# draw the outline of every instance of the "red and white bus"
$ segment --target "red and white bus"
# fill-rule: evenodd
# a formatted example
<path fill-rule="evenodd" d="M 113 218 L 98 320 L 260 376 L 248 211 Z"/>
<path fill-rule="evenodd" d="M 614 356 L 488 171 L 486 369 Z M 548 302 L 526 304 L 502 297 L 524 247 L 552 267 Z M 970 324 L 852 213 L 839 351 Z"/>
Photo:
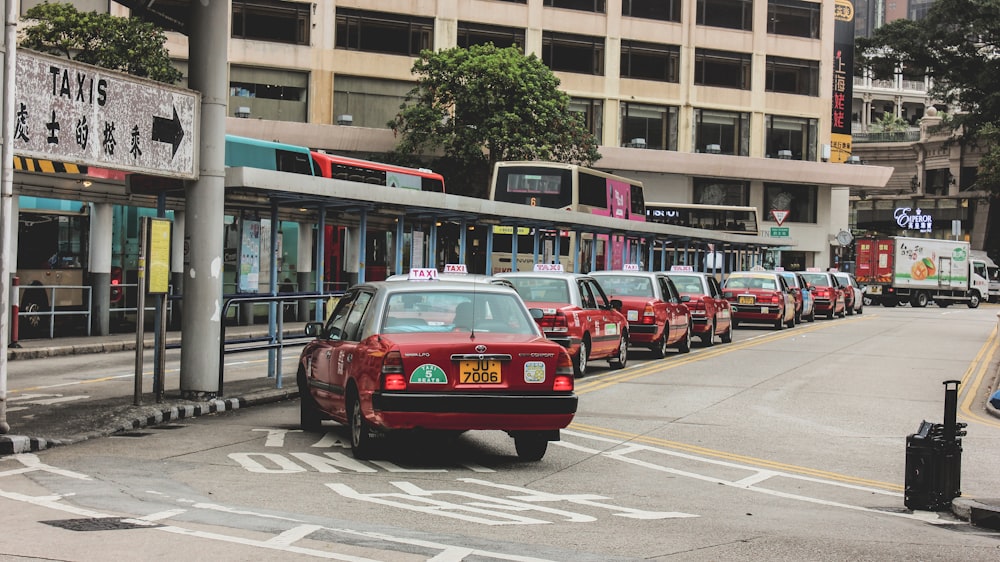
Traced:
<path fill-rule="evenodd" d="M 494 169 L 490 192 L 491 200 L 587 213 L 629 220 L 646 221 L 642 182 L 573 164 L 535 161 L 497 162 Z M 582 238 L 581 261 L 579 271 L 589 271 L 593 263 L 597 269 L 621 269 L 624 263 L 639 261 L 638 249 L 621 237 L 593 236 L 584 234 Z M 573 271 L 572 249 L 573 241 L 572 233 L 545 232 L 541 234 L 540 262 L 555 262 L 556 235 L 560 235 L 559 260 L 568 271 Z M 494 240 L 492 272 L 512 271 L 512 243 L 513 227 L 494 227 Z M 534 259 L 534 232 L 527 228 L 519 228 L 517 270 L 531 270 Z"/>
<path fill-rule="evenodd" d="M 442 175 L 425 168 L 411 168 L 314 151 L 311 151 L 312 158 L 320 176 L 393 187 L 445 193 L 444 179 Z"/>

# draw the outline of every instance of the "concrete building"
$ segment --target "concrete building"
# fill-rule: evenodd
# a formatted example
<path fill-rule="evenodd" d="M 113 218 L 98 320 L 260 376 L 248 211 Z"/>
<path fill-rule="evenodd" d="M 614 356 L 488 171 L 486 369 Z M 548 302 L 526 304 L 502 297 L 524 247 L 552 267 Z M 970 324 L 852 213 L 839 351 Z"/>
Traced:
<path fill-rule="evenodd" d="M 772 257 L 776 266 L 800 267 L 837 265 L 843 252 L 836 234 L 848 229 L 850 190 L 883 190 L 891 170 L 829 162 L 835 71 L 835 1 L 663 0 L 319 0 L 312 2 L 256 0 L 249 2 L 233 1 L 229 48 L 229 133 L 280 141 L 373 158 L 393 148 L 395 140 L 386 125 L 414 83 L 410 69 L 421 48 L 439 49 L 493 41 L 497 46 L 520 45 L 551 67 L 601 145 L 597 168 L 644 180 L 647 201 L 719 203 L 757 206 L 762 235 L 772 234 L 772 209 L 791 211 L 784 223 L 790 245 Z M 171 31 L 168 47 L 185 74 L 189 48 L 185 35 Z M 187 1 L 165 0 L 154 5 L 163 14 L 183 22 Z M 127 6 L 110 4 L 115 15 L 129 15 Z M 451 184 L 450 192 L 461 193 L 461 187 Z"/>

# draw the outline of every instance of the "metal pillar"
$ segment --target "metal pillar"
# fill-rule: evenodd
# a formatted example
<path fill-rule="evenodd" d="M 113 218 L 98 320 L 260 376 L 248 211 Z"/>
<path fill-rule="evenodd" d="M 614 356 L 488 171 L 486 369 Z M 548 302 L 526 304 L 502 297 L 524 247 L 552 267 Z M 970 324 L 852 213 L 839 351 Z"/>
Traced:
<path fill-rule="evenodd" d="M 511 252 L 511 271 L 515 273 L 518 269 L 518 243 L 519 239 L 518 232 L 518 225 L 512 225 Z"/>
<path fill-rule="evenodd" d="M 92 335 L 105 336 L 110 333 L 109 325 L 110 311 L 110 288 L 113 229 L 113 205 L 106 203 L 91 203 L 89 268 L 91 275 L 90 282 L 93 306 L 91 319 L 90 317 Z"/>
<path fill-rule="evenodd" d="M 189 33 L 189 86 L 202 93 L 199 167 L 200 179 L 186 184 L 185 202 L 188 218 L 186 237 L 190 242 L 190 263 L 186 270 L 187 283 L 183 304 L 180 388 L 184 397 L 203 398 L 215 397 L 220 388 L 219 380 L 222 310 L 223 237 L 225 177 L 225 128 L 229 94 L 228 73 L 228 33 L 219 33 L 229 27 L 230 8 L 227 2 L 192 2 L 188 11 Z"/>
<path fill-rule="evenodd" d="M 183 296 L 184 272 L 188 258 L 185 249 L 185 226 L 186 216 L 184 212 L 175 209 L 174 213 L 171 255 L 171 283 L 173 296 Z M 171 329 L 179 329 L 181 321 L 181 301 L 176 300 L 170 310 Z"/>
<path fill-rule="evenodd" d="M 533 243 L 533 264 L 539 263 L 540 241 L 540 228 L 534 228 Z"/>
<path fill-rule="evenodd" d="M 467 250 L 467 222 L 465 219 L 461 219 L 459 226 L 460 230 L 459 239 L 459 263 L 468 264 L 468 259 L 466 254 Z"/>
<path fill-rule="evenodd" d="M 405 234 L 405 229 L 403 216 L 396 219 L 396 242 L 394 245 L 395 253 L 394 268 L 395 274 L 403 274 L 403 249 Z"/>
<path fill-rule="evenodd" d="M 367 230 L 367 209 L 361 209 L 359 217 L 359 234 L 358 238 L 359 250 L 358 283 L 364 283 L 366 279 L 366 258 Z M 431 258 L 433 268 L 433 254 Z"/>
<path fill-rule="evenodd" d="M 486 237 L 485 273 L 488 275 L 493 275 L 492 258 L 494 235 L 492 226 L 487 228 Z"/>
<path fill-rule="evenodd" d="M 321 205 L 318 210 L 319 212 L 317 228 L 316 258 L 315 259 L 316 266 L 315 285 L 319 294 L 325 294 L 327 289 L 325 283 L 325 253 L 326 207 Z M 316 307 L 314 321 L 324 321 L 323 301 L 320 301 Z"/>
<path fill-rule="evenodd" d="M 313 228 L 311 224 L 299 223 L 298 228 L 297 261 L 297 269 L 296 278 L 298 291 L 305 292 L 313 290 L 313 238 Z M 297 307 L 297 320 L 301 322 L 308 321 L 310 308 L 307 302 L 299 301 Z"/>

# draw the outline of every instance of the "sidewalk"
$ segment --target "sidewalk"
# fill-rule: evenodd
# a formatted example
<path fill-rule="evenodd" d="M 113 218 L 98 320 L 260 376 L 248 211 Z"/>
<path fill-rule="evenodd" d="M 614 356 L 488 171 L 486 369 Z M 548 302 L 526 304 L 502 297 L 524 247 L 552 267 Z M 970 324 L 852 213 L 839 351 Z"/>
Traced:
<path fill-rule="evenodd" d="M 141 405 L 134 406 L 134 394 L 113 398 L 77 400 L 38 408 L 29 415 L 19 416 L 15 422 L 8 406 L 9 433 L 0 435 L 0 455 L 31 452 L 105 436 L 171 421 L 267 403 L 297 398 L 298 392 L 293 375 L 282 378 L 281 389 L 273 378 L 257 377 L 240 380 L 225 380 L 223 396 L 202 400 L 182 398 L 178 389 L 166 390 L 159 404 L 151 391 L 142 393 Z M 44 338 L 19 341 L 20 347 L 8 349 L 8 361 L 42 360 L 49 357 L 134 351 L 136 347 L 136 333 L 119 333 L 103 336 Z M 267 338 L 268 325 L 227 326 L 225 332 L 226 341 Z M 285 324 L 285 337 L 302 335 L 304 323 Z M 181 344 L 181 333 L 170 331 L 165 335 L 167 349 Z M 151 350 L 155 342 L 152 332 L 146 332 L 143 347 Z M 297 354 L 300 348 L 292 346 L 291 352 Z M 8 379 L 8 389 L 14 385 Z"/>

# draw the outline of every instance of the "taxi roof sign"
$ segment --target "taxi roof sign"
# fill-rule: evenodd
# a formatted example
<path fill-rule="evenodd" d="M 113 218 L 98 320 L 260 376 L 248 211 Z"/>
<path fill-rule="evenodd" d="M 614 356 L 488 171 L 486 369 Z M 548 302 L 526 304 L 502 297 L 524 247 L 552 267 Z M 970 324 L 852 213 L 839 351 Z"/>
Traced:
<path fill-rule="evenodd" d="M 449 263 L 444 265 L 443 273 L 464 274 L 468 274 L 468 269 L 466 264 L 459 264 Z"/>
<path fill-rule="evenodd" d="M 563 272 L 564 270 L 563 265 L 560 263 L 547 264 L 543 263 L 535 263 L 532 271 L 539 272 Z"/>
<path fill-rule="evenodd" d="M 628 264 L 623 264 L 623 271 L 640 271 L 639 265 L 635 263 L 626 263 Z"/>
<path fill-rule="evenodd" d="M 670 271 L 674 271 L 693 272 L 694 270 L 693 266 L 689 265 L 672 265 Z"/>
<path fill-rule="evenodd" d="M 434 280 L 438 279 L 438 271 L 434 268 L 414 268 L 409 271 L 408 276 L 408 280 Z"/>

